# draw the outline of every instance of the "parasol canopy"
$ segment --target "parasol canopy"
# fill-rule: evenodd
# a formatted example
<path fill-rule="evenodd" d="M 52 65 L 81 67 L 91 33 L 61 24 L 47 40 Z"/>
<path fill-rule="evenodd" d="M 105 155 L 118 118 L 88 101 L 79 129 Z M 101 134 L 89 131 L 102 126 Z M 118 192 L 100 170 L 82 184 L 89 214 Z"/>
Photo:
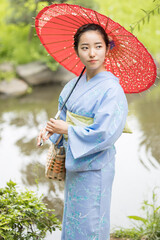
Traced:
<path fill-rule="evenodd" d="M 35 25 L 37 34 L 41 42 L 51 56 L 58 62 L 68 70 L 78 76 L 81 72 L 84 66 L 76 54 L 74 47 L 74 35 L 80 26 L 90 23 L 100 24 L 105 30 L 108 35 L 109 39 L 113 39 L 110 43 L 110 49 L 104 63 L 106 70 L 112 72 L 115 76 L 119 78 L 120 83 L 125 93 L 137 93 L 147 90 L 155 82 L 156 76 L 156 66 L 152 57 L 142 43 L 137 38 L 118 23 L 107 17 L 91 9 L 85 8 L 81 6 L 68 4 L 53 4 L 42 9 L 35 18 Z"/>

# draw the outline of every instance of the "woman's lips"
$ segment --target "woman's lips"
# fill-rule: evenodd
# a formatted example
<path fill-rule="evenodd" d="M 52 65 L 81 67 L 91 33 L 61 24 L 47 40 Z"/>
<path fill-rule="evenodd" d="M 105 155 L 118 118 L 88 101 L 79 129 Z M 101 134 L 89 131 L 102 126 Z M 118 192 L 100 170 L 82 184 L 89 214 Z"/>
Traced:
<path fill-rule="evenodd" d="M 93 63 L 94 63 L 98 60 L 91 60 L 88 62 Z"/>

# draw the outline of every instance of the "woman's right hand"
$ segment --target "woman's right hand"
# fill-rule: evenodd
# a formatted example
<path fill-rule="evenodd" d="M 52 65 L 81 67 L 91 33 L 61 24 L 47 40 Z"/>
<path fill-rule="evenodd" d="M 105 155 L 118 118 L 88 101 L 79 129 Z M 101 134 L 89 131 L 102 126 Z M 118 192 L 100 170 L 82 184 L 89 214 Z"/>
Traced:
<path fill-rule="evenodd" d="M 37 138 L 37 145 L 39 148 L 42 144 L 41 145 L 43 139 L 44 143 L 47 139 L 48 141 L 48 139 L 53 133 L 47 131 L 46 128 L 42 128 L 44 129 L 41 129 Z"/>
<path fill-rule="evenodd" d="M 37 138 L 37 145 L 38 147 L 42 146 L 43 142 L 44 140 L 44 142 L 49 139 L 49 137 L 53 135 L 53 132 L 50 132 L 46 130 L 46 127 L 42 128 L 44 129 L 41 129 Z"/>
<path fill-rule="evenodd" d="M 46 133 L 46 129 L 44 128 L 42 129 L 41 129 L 37 138 L 37 146 L 41 146 L 41 144 L 42 140 L 45 141 Z"/>

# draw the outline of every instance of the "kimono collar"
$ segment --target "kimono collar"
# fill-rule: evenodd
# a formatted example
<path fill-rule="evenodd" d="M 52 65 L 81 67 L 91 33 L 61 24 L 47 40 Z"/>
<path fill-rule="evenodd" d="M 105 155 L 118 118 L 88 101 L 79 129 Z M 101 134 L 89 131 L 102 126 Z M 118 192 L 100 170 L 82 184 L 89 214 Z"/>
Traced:
<path fill-rule="evenodd" d="M 110 78 L 116 80 L 118 83 L 119 81 L 119 80 L 115 75 L 108 71 L 103 71 L 96 74 L 96 75 L 87 81 L 87 78 L 86 71 L 83 76 L 84 78 L 84 80 L 87 84 L 94 81 L 103 80 L 101 79 L 105 77 Z"/>

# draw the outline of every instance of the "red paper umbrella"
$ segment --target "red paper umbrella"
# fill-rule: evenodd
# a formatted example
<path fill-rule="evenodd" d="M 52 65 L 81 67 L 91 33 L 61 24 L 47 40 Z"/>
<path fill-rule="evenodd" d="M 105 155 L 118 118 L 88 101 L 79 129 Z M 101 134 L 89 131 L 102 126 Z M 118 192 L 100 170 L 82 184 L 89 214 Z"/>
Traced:
<path fill-rule="evenodd" d="M 104 28 L 110 39 L 112 39 L 109 53 L 106 58 L 105 63 L 106 70 L 111 72 L 118 77 L 125 93 L 136 93 L 141 92 L 147 89 L 155 82 L 156 76 L 156 67 L 152 57 L 144 46 L 133 34 L 129 32 L 123 27 L 109 18 L 93 10 L 76 5 L 64 4 L 53 4 L 42 9 L 38 14 L 35 21 L 35 25 L 38 37 L 39 37 L 41 42 L 51 56 L 65 68 L 78 76 L 81 72 L 84 66 L 83 64 L 77 56 L 74 49 L 74 35 L 80 26 L 90 23 L 100 24 Z"/>

